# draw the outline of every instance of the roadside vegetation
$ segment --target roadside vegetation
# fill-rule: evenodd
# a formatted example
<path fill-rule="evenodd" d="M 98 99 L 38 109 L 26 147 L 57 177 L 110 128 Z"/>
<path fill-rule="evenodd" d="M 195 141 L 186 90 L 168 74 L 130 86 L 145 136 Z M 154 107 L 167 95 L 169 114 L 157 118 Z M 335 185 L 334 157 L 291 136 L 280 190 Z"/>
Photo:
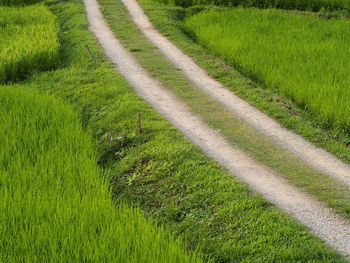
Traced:
<path fill-rule="evenodd" d="M 163 0 L 164 3 L 168 3 L 173 4 L 184 7 L 187 7 L 199 5 L 213 5 L 234 7 L 235 6 L 241 6 L 246 8 L 248 7 L 267 8 L 290 9 L 313 11 L 321 11 L 325 10 L 330 11 L 341 10 L 345 10 L 350 11 L 350 2 L 347 0 Z"/>
<path fill-rule="evenodd" d="M 32 89 L 25 90 L 13 87 L 0 87 L 0 134 L 2 145 L 0 152 L 0 225 L 0 262 L 9 262 L 122 262 L 202 262 L 199 258 L 187 256 L 181 248 L 181 243 L 175 240 L 166 232 L 152 222 L 146 221 L 138 209 L 133 209 L 121 204 L 116 207 L 112 201 L 107 179 L 102 177 L 96 164 L 96 152 L 90 136 L 82 128 L 78 118 L 69 107 L 50 97 L 36 94 Z"/>
<path fill-rule="evenodd" d="M 17 8 L 9 7 L 0 7 L 0 71 L 0 83 L 11 80 L 22 79 L 29 74 L 39 70 L 50 69 L 58 64 L 59 47 L 58 38 L 58 26 L 55 18 L 47 8 L 43 6 L 34 6 L 30 7 Z"/>
<path fill-rule="evenodd" d="M 146 220 L 142 212 L 137 208 L 131 208 L 121 200 L 113 200 L 109 174 L 101 170 L 97 163 L 97 148 L 90 135 L 90 129 L 84 129 L 79 115 L 73 112 L 70 106 L 49 95 L 40 94 L 35 90 L 36 82 L 28 80 L 34 85 L 30 87 L 23 83 L 0 86 L 0 136 L 1 140 L 0 157 L 0 256 L 0 262 L 153 262 L 202 262 L 201 257 L 195 252 L 188 253 L 180 239 L 176 238 L 152 219 Z M 5 28 L 6 45 L 0 47 L 7 51 L 2 53 L 4 59 L 15 57 L 18 63 L 12 73 L 13 80 L 22 75 L 22 67 L 37 66 L 36 77 L 44 73 L 39 72 L 50 58 L 50 54 L 41 51 L 52 47 L 58 59 L 58 25 L 53 15 L 46 7 L 40 6 L 19 8 L 0 8 L 1 19 L 0 25 Z M 37 53 L 42 56 L 30 56 L 30 63 L 24 64 L 29 55 Z M 47 74 L 55 74 L 54 70 Z"/>
<path fill-rule="evenodd" d="M 310 16 L 298 15 L 277 10 L 263 10 L 239 8 L 220 12 L 212 11 L 204 12 L 185 21 L 185 28 L 197 38 L 199 42 L 229 63 L 239 68 L 254 79 L 262 82 L 269 88 L 279 89 L 287 96 L 291 98 L 299 105 L 313 112 L 317 113 L 324 127 L 332 126 L 341 130 L 350 131 L 350 93 L 348 88 L 350 84 L 350 76 L 349 72 L 350 64 L 347 58 L 350 54 L 350 38 L 348 32 L 350 28 L 350 21 L 344 19 L 326 20 Z"/>

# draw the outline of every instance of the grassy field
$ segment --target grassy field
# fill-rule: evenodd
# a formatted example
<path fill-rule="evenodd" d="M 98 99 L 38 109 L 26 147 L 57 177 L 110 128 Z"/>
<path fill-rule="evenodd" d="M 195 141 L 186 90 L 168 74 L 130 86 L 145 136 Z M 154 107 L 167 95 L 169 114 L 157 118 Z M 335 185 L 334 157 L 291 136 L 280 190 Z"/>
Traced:
<path fill-rule="evenodd" d="M 0 135 L 2 142 L 0 153 L 0 225 L 0 262 L 144 262 L 202 262 L 198 258 L 186 256 L 179 241 L 175 241 L 167 232 L 144 219 L 139 210 L 131 209 L 124 205 L 114 206 L 107 180 L 103 179 L 96 164 L 96 155 L 95 148 L 90 137 L 81 127 L 80 121 L 70 108 L 50 97 L 36 94 L 31 90 L 22 90 L 12 87 L 0 87 Z"/>
<path fill-rule="evenodd" d="M 199 5 L 206 5 L 233 6 L 253 7 L 262 8 L 269 8 L 292 9 L 302 10 L 317 11 L 326 10 L 330 11 L 339 10 L 345 10 L 350 11 L 350 2 L 347 0 L 163 0 L 163 2 L 178 5 L 183 7 L 187 7 Z"/>
<path fill-rule="evenodd" d="M 220 12 L 209 11 L 190 18 L 185 23 L 185 28 L 193 34 L 200 42 L 214 53 L 240 69 L 253 78 L 263 82 L 268 88 L 279 89 L 286 95 L 294 100 L 297 104 L 317 114 L 323 122 L 324 127 L 333 126 L 341 130 L 350 131 L 350 95 L 348 87 L 350 85 L 349 62 L 347 58 L 350 54 L 350 38 L 348 32 L 350 28 L 350 21 L 339 19 L 329 21 L 309 16 L 297 15 L 275 10 L 237 9 Z"/>
<path fill-rule="evenodd" d="M 33 4 L 43 1 L 41 0 L 0 0 L 0 6 L 21 6 Z"/>
<path fill-rule="evenodd" d="M 83 146 L 90 150 L 89 141 L 85 134 L 85 130 L 91 131 L 98 144 L 97 162 L 106 170 L 105 180 L 99 181 L 101 187 L 110 182 L 115 196 L 141 206 L 148 216 L 156 218 L 174 233 L 182 236 L 189 248 L 195 249 L 199 246 L 204 251 L 206 259 L 210 258 L 215 262 L 301 262 L 343 262 L 343 258 L 327 247 L 296 222 L 290 219 L 254 193 L 250 192 L 246 186 L 226 173 L 217 164 L 206 157 L 194 146 L 185 140 L 182 135 L 138 97 L 123 79 L 115 73 L 111 64 L 107 63 L 96 41 L 88 29 L 81 0 L 73 0 L 64 2 L 50 1 L 50 8 L 59 19 L 62 63 L 57 70 L 34 75 L 28 79 L 16 85 L 9 86 L 9 89 L 21 88 L 55 95 L 71 105 L 83 123 L 83 132 L 78 124 L 70 126 L 62 120 L 64 127 L 71 127 L 69 136 L 79 135 L 68 148 L 78 152 L 72 159 L 87 156 L 95 160 L 95 155 L 80 151 Z M 113 223 L 113 219 L 104 217 L 108 211 L 90 211 L 100 204 L 109 207 L 111 200 L 96 201 L 95 197 L 103 197 L 103 191 L 96 193 L 95 189 L 99 189 L 97 183 L 92 185 L 78 176 L 72 176 L 88 188 L 82 188 L 92 200 L 82 214 L 89 223 L 71 231 L 78 232 L 77 239 L 83 230 L 97 238 L 106 233 L 95 227 L 95 219 L 102 223 L 106 221 Z M 135 134 L 135 120 L 137 112 L 141 112 L 144 132 L 140 135 Z M 57 191 L 64 191 L 61 180 L 50 187 Z M 84 166 L 74 167 L 80 171 L 93 167 L 94 161 Z M 51 141 L 45 136 L 51 147 L 56 142 L 58 146 L 66 140 Z M 87 44 L 94 55 L 94 61 L 87 53 L 85 46 Z M 117 137 L 122 135 L 127 137 L 123 140 L 110 141 L 110 137 Z M 90 242 L 85 242 L 85 249 L 90 250 L 95 238 Z M 76 201 L 79 209 L 82 199 L 81 194 Z M 91 261 L 102 262 L 97 258 L 98 252 Z M 56 105 L 53 100 L 49 100 L 50 108 Z M 22 140 L 20 131 L 16 131 L 15 135 Z M 70 120 L 64 116 L 58 116 L 58 120 L 64 119 Z M 62 229 L 67 229 L 72 224 L 65 224 Z M 85 255 L 82 251 L 77 250 L 78 256 Z M 87 142 L 83 145 L 79 142 L 85 138 Z M 42 118 L 45 124 L 47 128 L 48 119 Z M 64 213 L 64 218 L 69 218 L 69 214 Z M 112 256 L 113 251 L 103 256 Z M 111 243 L 106 241 L 104 249 Z M 79 211 L 72 211 L 79 217 Z M 56 138 L 60 133 L 55 130 Z M 80 185 L 73 183 L 73 188 Z M 60 210 L 64 207 L 54 206 Z M 96 171 L 89 169 L 89 173 Z M 40 215 L 40 208 L 36 210 Z"/>
<path fill-rule="evenodd" d="M 34 6 L 32 7 L 17 8 L 9 7 L 0 7 L 0 25 L 1 29 L 0 34 L 0 83 L 10 80 L 22 79 L 33 72 L 45 69 L 50 69 L 57 65 L 59 53 L 58 31 L 56 19 L 46 7 L 40 6 Z"/>

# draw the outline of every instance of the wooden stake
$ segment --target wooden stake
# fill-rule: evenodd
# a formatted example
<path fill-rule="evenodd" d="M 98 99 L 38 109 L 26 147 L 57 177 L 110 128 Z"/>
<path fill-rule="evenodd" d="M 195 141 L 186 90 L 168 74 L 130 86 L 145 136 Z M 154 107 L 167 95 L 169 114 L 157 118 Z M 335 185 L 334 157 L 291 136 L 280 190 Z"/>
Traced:
<path fill-rule="evenodd" d="M 95 60 L 95 58 L 92 53 L 88 46 L 89 45 L 85 45 L 85 47 L 87 50 L 87 51 L 91 57 L 94 62 Z"/>
<path fill-rule="evenodd" d="M 139 113 L 137 113 L 137 126 L 136 128 L 137 134 L 141 134 L 142 133 L 141 120 L 141 114 Z"/>

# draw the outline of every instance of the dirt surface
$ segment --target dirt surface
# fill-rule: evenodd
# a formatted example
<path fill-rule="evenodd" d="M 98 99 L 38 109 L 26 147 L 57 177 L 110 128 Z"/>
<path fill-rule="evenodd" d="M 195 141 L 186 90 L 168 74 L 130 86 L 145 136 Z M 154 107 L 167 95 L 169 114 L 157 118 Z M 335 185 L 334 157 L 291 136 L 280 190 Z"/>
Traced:
<path fill-rule="evenodd" d="M 128 10 L 132 18 L 137 26 L 150 41 L 175 65 L 183 72 L 183 74 L 205 93 L 215 99 L 236 116 L 248 123 L 253 127 L 286 150 L 292 153 L 317 170 L 332 177 L 344 184 L 350 187 L 350 166 L 344 163 L 332 155 L 306 141 L 301 137 L 284 128 L 277 122 L 250 105 L 209 76 L 196 63 L 156 30 L 150 22 L 139 5 L 135 0 L 121 0 Z"/>
<path fill-rule="evenodd" d="M 140 67 L 130 52 L 126 50 L 114 36 L 106 24 L 103 18 L 96 0 L 84 0 L 91 31 L 95 34 L 107 55 L 116 66 L 116 70 L 122 74 L 134 88 L 136 92 L 184 134 L 191 141 L 197 145 L 207 154 L 217 161 L 231 173 L 249 185 L 251 189 L 255 190 L 272 203 L 306 226 L 329 245 L 344 255 L 350 255 L 350 226 L 346 221 L 335 215 L 329 209 L 289 184 L 267 167 L 258 163 L 244 152 L 230 145 L 220 134 L 203 123 L 201 119 L 192 113 L 186 105 L 165 89 L 156 81 L 150 77 L 144 69 Z"/>

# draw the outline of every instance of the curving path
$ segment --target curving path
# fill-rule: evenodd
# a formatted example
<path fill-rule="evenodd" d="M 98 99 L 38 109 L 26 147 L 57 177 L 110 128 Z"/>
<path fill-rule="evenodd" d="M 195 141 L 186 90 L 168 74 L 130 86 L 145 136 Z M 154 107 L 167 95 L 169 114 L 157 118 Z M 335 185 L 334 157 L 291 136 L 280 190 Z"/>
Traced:
<path fill-rule="evenodd" d="M 128 10 L 134 22 L 147 38 L 177 67 L 182 70 L 183 74 L 199 88 L 208 95 L 215 99 L 236 116 L 245 121 L 263 134 L 286 150 L 292 153 L 317 170 L 332 177 L 342 183 L 350 187 L 350 166 L 344 163 L 332 155 L 306 141 L 301 137 L 284 128 L 274 120 L 261 112 L 237 96 L 211 77 L 190 58 L 155 29 L 139 5 L 136 0 L 121 0 Z"/>
<path fill-rule="evenodd" d="M 118 41 L 105 23 L 96 0 L 84 0 L 91 31 L 96 35 L 108 57 L 116 64 L 116 68 L 129 82 L 133 86 L 137 93 L 180 130 L 185 134 L 187 138 L 197 145 L 206 153 L 236 176 L 247 183 L 251 188 L 260 193 L 265 198 L 305 225 L 314 233 L 322 239 L 330 246 L 346 256 L 350 255 L 350 225 L 342 219 L 332 213 L 329 209 L 289 184 L 267 167 L 258 163 L 242 151 L 231 146 L 219 133 L 205 125 L 201 120 L 189 110 L 187 106 L 166 90 L 156 81 L 150 77 L 144 69 L 140 67 L 131 54 Z"/>

